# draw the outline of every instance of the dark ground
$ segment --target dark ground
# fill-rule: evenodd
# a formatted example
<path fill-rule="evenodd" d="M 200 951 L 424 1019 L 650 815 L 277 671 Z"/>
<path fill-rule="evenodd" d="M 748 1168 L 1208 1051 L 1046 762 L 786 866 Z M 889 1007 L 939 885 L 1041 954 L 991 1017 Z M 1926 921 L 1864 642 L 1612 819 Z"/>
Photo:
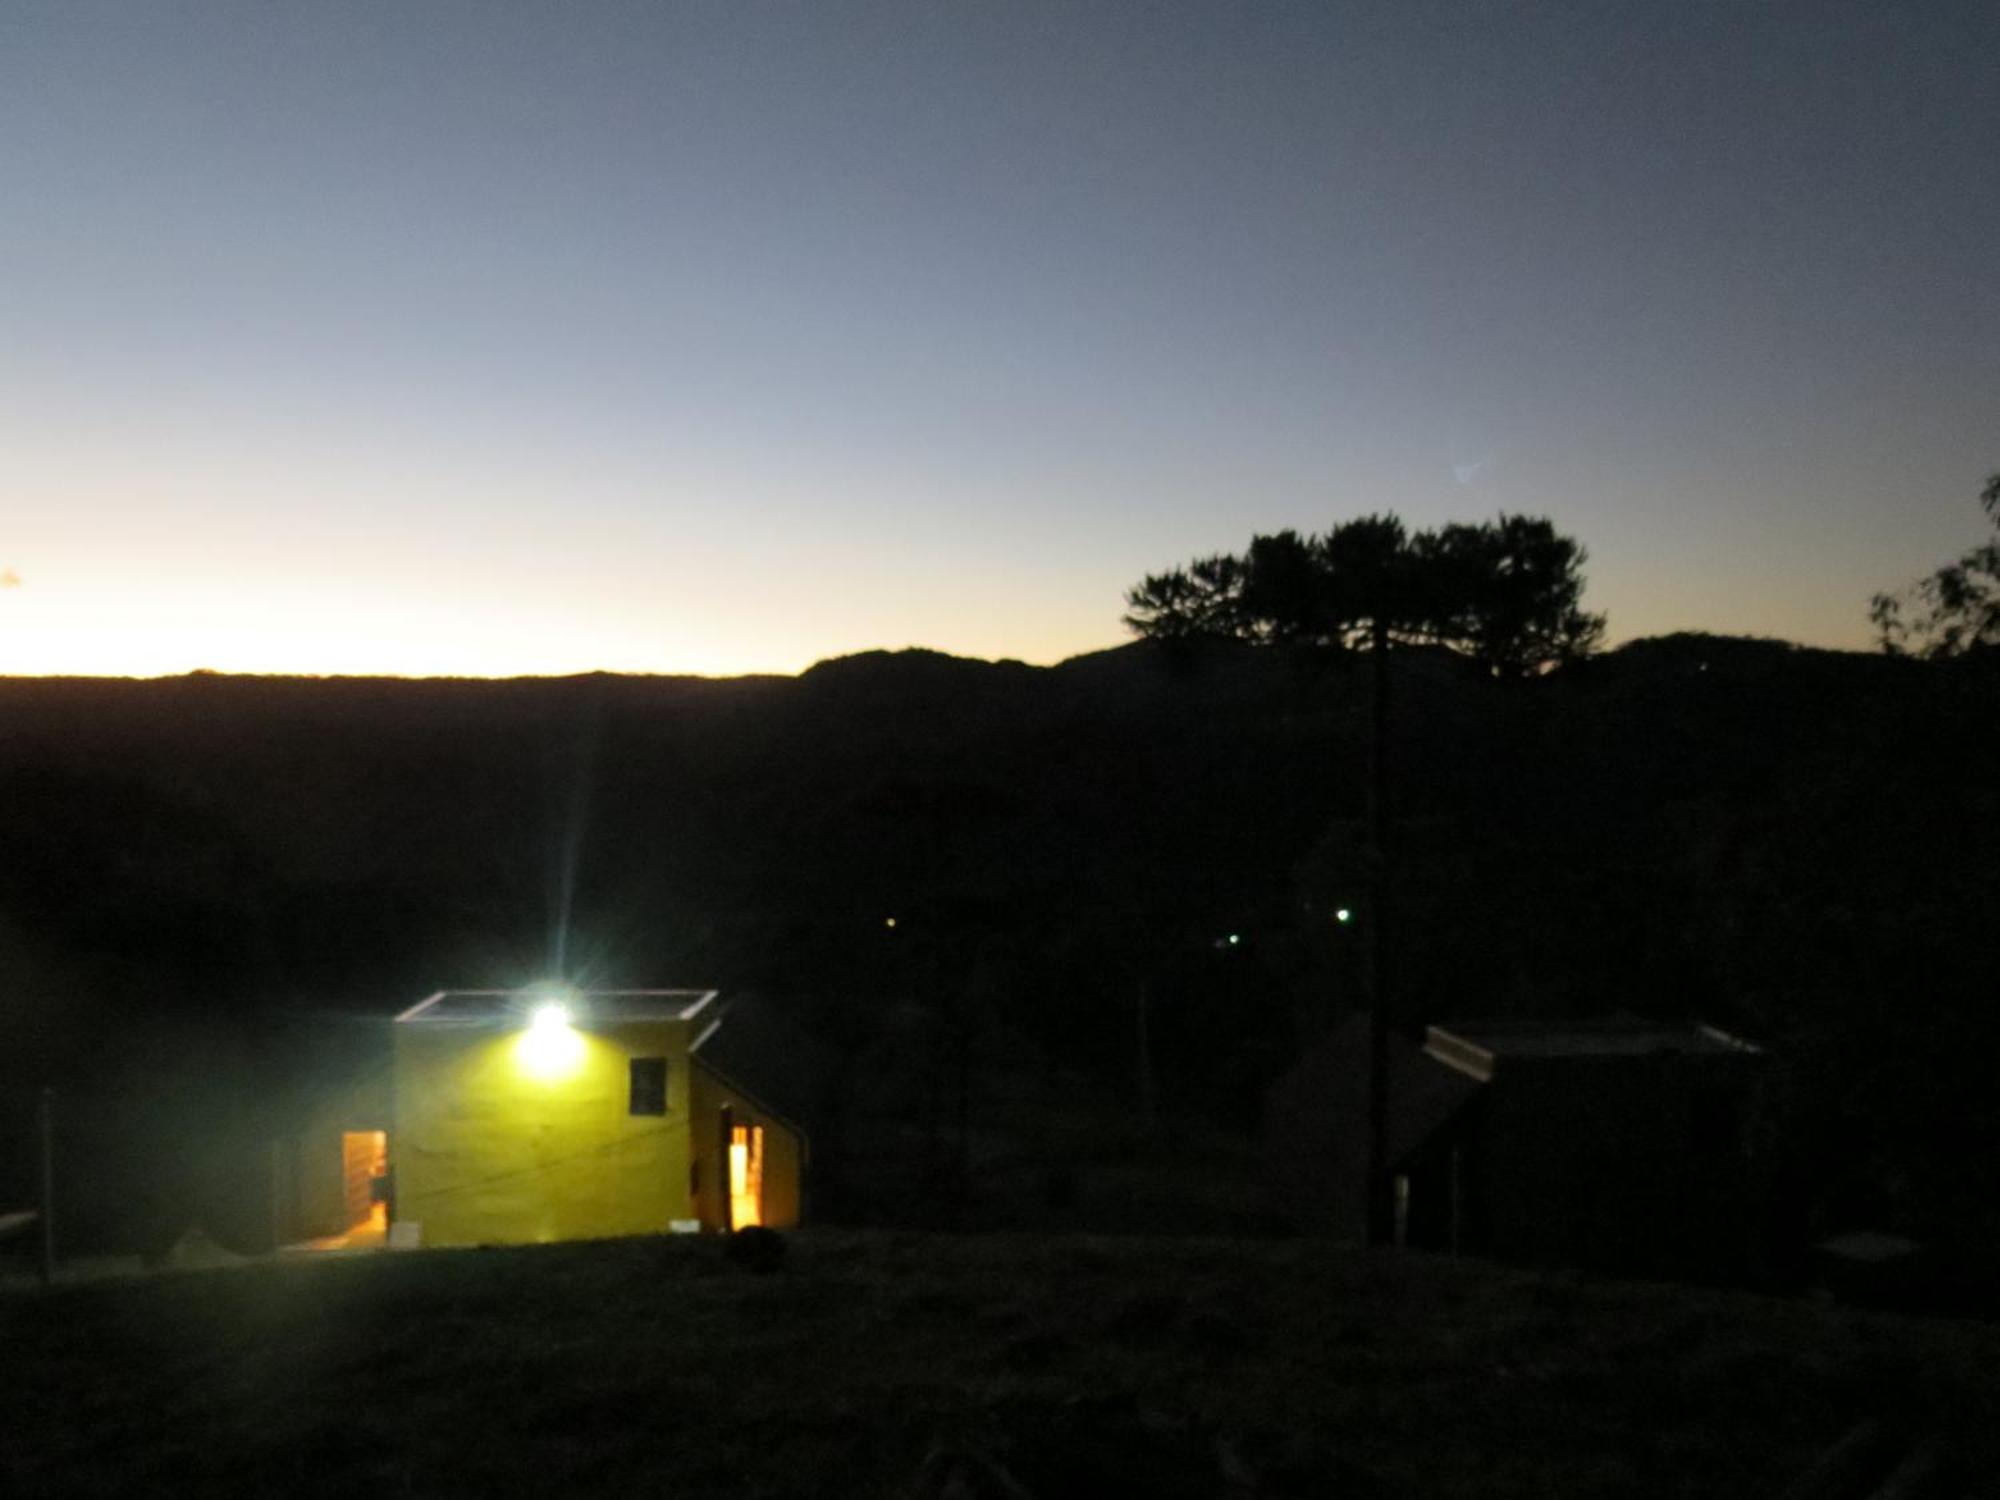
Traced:
<path fill-rule="evenodd" d="M 1965 1494 L 2000 1472 L 2000 1328 L 1854 1314 L 1804 1302 L 1526 1273 L 1424 1257 L 1372 1255 L 1310 1242 L 816 1232 L 793 1238 L 784 1270 L 758 1276 L 728 1264 L 716 1242 L 680 1239 L 289 1262 L 0 1297 L 0 1491 L 16 1494 L 212 1493 L 386 1495 L 553 1493 L 719 1495 L 1207 1495 L 1772 1496 L 1864 1417 L 1945 1437 Z"/>

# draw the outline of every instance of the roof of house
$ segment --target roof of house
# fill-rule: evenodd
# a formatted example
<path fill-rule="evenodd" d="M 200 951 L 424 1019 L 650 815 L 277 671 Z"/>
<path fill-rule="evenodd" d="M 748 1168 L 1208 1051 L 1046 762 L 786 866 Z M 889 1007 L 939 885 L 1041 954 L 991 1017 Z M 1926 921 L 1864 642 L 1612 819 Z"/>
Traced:
<path fill-rule="evenodd" d="M 1725 1056 L 1756 1055 L 1761 1048 L 1708 1025 L 1651 1021 L 1629 1015 L 1593 1019 L 1554 1021 L 1516 1020 L 1470 1021 L 1433 1024 L 1427 1028 L 1425 1050 L 1432 1058 L 1482 1081 L 1490 1078 L 1497 1064 L 1508 1059 L 1565 1059 L 1646 1057 L 1670 1054 Z"/>
<path fill-rule="evenodd" d="M 805 1132 L 823 1121 L 834 1061 L 827 1049 L 754 996 L 721 997 L 717 990 L 689 988 L 571 990 L 547 983 L 520 989 L 445 990 L 433 994 L 394 1017 L 398 1024 L 465 1029 L 526 1026 L 541 1007 L 560 1003 L 571 1022 L 583 1028 L 632 1022 L 689 1021 L 696 1025 L 689 1049 L 700 1066 Z"/>
<path fill-rule="evenodd" d="M 559 1003 L 579 1024 L 697 1020 L 716 998 L 717 991 L 700 989 L 569 990 L 548 984 L 513 990 L 447 990 L 437 992 L 396 1016 L 397 1023 L 460 1026 L 522 1025 L 541 1007 Z"/>
<path fill-rule="evenodd" d="M 754 995 L 735 995 L 705 1014 L 713 1019 L 697 1036 L 692 1046 L 698 1062 L 720 1077 L 740 1087 L 805 1130 L 816 1130 L 825 1123 L 835 1059 L 825 1046 L 787 1020 L 773 1005 Z"/>

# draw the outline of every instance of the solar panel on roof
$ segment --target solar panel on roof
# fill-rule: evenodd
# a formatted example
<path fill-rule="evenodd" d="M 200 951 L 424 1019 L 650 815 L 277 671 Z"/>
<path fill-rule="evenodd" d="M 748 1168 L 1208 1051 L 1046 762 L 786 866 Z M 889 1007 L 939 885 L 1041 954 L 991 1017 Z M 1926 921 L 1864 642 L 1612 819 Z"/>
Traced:
<path fill-rule="evenodd" d="M 686 1020 L 701 1014 L 718 992 L 699 989 L 590 990 L 555 992 L 545 985 L 521 990 L 442 990 L 397 1016 L 399 1023 L 450 1025 L 525 1025 L 535 1009 L 559 999 L 577 1024 Z"/>

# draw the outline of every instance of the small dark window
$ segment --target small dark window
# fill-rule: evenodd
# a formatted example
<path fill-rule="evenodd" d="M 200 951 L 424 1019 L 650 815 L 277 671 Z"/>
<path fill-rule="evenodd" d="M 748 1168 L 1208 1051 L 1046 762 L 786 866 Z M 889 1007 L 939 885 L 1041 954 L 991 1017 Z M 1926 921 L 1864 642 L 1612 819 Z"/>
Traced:
<path fill-rule="evenodd" d="M 630 1094 L 629 1113 L 636 1116 L 649 1115 L 654 1116 L 665 1115 L 667 1107 L 667 1060 L 662 1057 L 635 1057 L 630 1059 Z"/>

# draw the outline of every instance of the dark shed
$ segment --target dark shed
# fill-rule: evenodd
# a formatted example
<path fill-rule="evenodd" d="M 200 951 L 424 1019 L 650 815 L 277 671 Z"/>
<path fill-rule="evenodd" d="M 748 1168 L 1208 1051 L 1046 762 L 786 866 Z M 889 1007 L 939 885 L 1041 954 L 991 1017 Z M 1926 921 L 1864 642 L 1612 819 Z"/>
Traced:
<path fill-rule="evenodd" d="M 1405 1243 L 1538 1263 L 1579 1265 L 1646 1274 L 1734 1276 L 1745 1270 L 1752 1250 L 1755 1194 L 1750 1134 L 1765 1057 L 1759 1048 L 1707 1026 L 1613 1017 L 1581 1022 L 1470 1021 L 1429 1025 L 1421 1045 L 1397 1036 L 1391 1053 L 1389 1157 L 1397 1179 L 1398 1235 Z M 1266 1162 L 1275 1204 L 1306 1227 L 1358 1239 L 1365 1230 L 1368 1097 L 1367 1017 L 1354 1017 L 1309 1049 L 1266 1097 Z"/>

